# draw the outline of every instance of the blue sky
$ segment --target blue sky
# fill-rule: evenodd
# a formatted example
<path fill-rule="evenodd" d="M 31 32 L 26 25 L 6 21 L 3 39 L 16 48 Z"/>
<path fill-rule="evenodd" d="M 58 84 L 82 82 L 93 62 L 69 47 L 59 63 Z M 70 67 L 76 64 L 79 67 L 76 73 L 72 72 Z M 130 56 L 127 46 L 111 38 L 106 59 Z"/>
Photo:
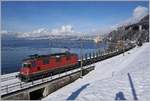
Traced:
<path fill-rule="evenodd" d="M 4 30 L 16 32 L 28 32 L 37 29 L 42 28 L 46 28 L 50 30 L 59 27 L 63 25 L 67 25 L 68 24 L 73 26 L 75 30 L 80 31 L 87 32 L 91 30 L 91 29 L 95 29 L 110 25 L 110 26 L 118 23 L 132 16 L 133 10 L 138 6 L 148 7 L 148 1 L 132 1 L 134 2 L 129 1 L 123 2 L 119 1 L 115 2 L 111 1 L 103 2 L 104 1 L 94 2 L 89 1 L 83 2 L 79 1 L 69 2 L 60 1 L 62 2 L 55 1 L 55 2 L 50 1 L 42 2 L 43 1 L 38 2 L 24 1 L 26 2 L 12 1 L 8 1 L 6 2 L 2 2 L 2 30 Z"/>

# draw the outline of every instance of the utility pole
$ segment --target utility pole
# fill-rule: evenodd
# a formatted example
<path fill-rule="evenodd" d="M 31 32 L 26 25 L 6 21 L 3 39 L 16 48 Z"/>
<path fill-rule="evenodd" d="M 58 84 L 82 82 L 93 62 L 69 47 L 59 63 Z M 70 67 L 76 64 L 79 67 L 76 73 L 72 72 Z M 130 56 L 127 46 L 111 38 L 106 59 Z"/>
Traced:
<path fill-rule="evenodd" d="M 123 36 L 124 38 L 123 33 L 123 31 L 121 30 L 120 38 L 120 42 L 121 48 L 123 51 L 123 57 L 124 55 L 124 51 L 125 51 L 124 47 L 124 43 L 123 38 L 124 40 Z M 122 35 L 121 36 L 121 34 L 122 34 Z"/>
<path fill-rule="evenodd" d="M 82 37 L 80 40 L 80 50 L 81 62 L 81 68 L 80 66 L 81 69 L 80 78 L 84 77 L 83 76 L 83 51 L 82 53 L 83 49 Z"/>
<path fill-rule="evenodd" d="M 49 41 L 50 53 L 51 55 L 52 53 L 52 48 L 51 50 L 52 44 L 52 43 L 50 39 L 50 36 L 49 38 L 48 42 Z"/>
<path fill-rule="evenodd" d="M 122 36 L 122 40 L 123 48 L 123 57 L 125 54 L 125 38 L 126 37 Z"/>

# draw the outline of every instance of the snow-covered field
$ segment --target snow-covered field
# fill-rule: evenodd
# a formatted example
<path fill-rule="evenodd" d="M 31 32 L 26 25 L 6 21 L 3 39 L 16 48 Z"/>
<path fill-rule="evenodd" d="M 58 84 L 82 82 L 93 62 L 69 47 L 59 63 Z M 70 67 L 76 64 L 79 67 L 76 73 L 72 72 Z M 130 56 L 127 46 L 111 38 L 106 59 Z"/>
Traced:
<path fill-rule="evenodd" d="M 72 83 L 62 88 L 42 99 L 42 100 L 57 101 L 71 100 L 88 101 L 112 101 L 118 99 L 132 101 L 136 99 L 140 101 L 150 101 L 150 67 L 149 63 L 150 51 L 149 46 L 150 48 L 150 43 L 146 43 L 141 47 L 137 47 L 125 53 L 124 57 L 123 54 L 117 56 L 100 62 L 95 64 L 95 70 L 94 70 L 85 76 L 81 79 L 79 79 Z"/>

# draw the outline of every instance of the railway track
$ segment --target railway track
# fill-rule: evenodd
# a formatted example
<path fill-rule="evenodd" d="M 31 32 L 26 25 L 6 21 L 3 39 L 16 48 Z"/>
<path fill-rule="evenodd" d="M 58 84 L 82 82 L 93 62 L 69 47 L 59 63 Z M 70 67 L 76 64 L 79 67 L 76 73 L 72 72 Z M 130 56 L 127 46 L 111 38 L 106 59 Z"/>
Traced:
<path fill-rule="evenodd" d="M 12 83 L 8 85 L 1 86 L 1 96 L 4 95 L 11 93 L 16 91 L 25 89 L 33 86 L 41 84 L 52 81 L 53 80 L 60 78 L 65 76 L 70 75 L 77 72 L 81 71 L 81 68 L 77 68 L 77 69 L 72 70 L 62 73 L 48 77 L 33 81 L 29 82 L 25 83 L 27 82 L 23 82 L 19 81 L 14 83 Z M 83 68 L 85 69 L 90 68 L 88 67 L 90 66 L 86 66 L 86 67 Z"/>
<path fill-rule="evenodd" d="M 2 95 L 7 94 L 12 92 L 16 92 L 14 91 L 23 89 L 39 84 L 43 83 L 48 82 L 51 80 L 59 78 L 62 76 L 68 75 L 75 72 L 80 71 L 81 71 L 81 67 L 80 69 L 81 64 L 81 60 L 79 60 L 77 65 L 73 67 L 68 69 L 61 73 L 57 73 L 53 75 L 52 75 L 49 77 L 42 78 L 34 81 L 28 82 L 27 83 L 19 81 L 12 83 L 4 85 L 1 86 L 1 90 L 2 94 L 1 92 Z M 96 53 L 98 54 L 89 57 L 85 57 L 82 61 L 83 64 L 82 64 L 84 68 L 88 68 L 87 67 L 92 65 L 97 62 L 107 59 L 120 54 L 131 49 L 135 47 L 136 46 L 133 46 L 129 47 L 123 50 L 124 49 L 120 50 L 117 50 L 110 52 Z M 16 78 L 16 75 L 11 77 L 5 78 L 1 78 L 2 82 L 8 82 L 13 79 L 15 80 L 19 78 Z"/>

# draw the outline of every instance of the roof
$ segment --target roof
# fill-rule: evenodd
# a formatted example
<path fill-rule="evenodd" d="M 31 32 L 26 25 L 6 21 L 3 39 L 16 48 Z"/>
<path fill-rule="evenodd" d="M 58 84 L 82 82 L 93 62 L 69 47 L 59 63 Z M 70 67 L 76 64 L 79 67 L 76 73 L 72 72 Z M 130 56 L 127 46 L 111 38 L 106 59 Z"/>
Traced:
<path fill-rule="evenodd" d="M 37 55 L 39 54 L 30 55 L 26 58 L 22 60 L 24 61 L 36 59 L 47 58 L 59 56 L 73 55 L 77 55 L 78 54 L 68 52 L 64 52 L 62 53 L 57 53 L 45 55 Z"/>

